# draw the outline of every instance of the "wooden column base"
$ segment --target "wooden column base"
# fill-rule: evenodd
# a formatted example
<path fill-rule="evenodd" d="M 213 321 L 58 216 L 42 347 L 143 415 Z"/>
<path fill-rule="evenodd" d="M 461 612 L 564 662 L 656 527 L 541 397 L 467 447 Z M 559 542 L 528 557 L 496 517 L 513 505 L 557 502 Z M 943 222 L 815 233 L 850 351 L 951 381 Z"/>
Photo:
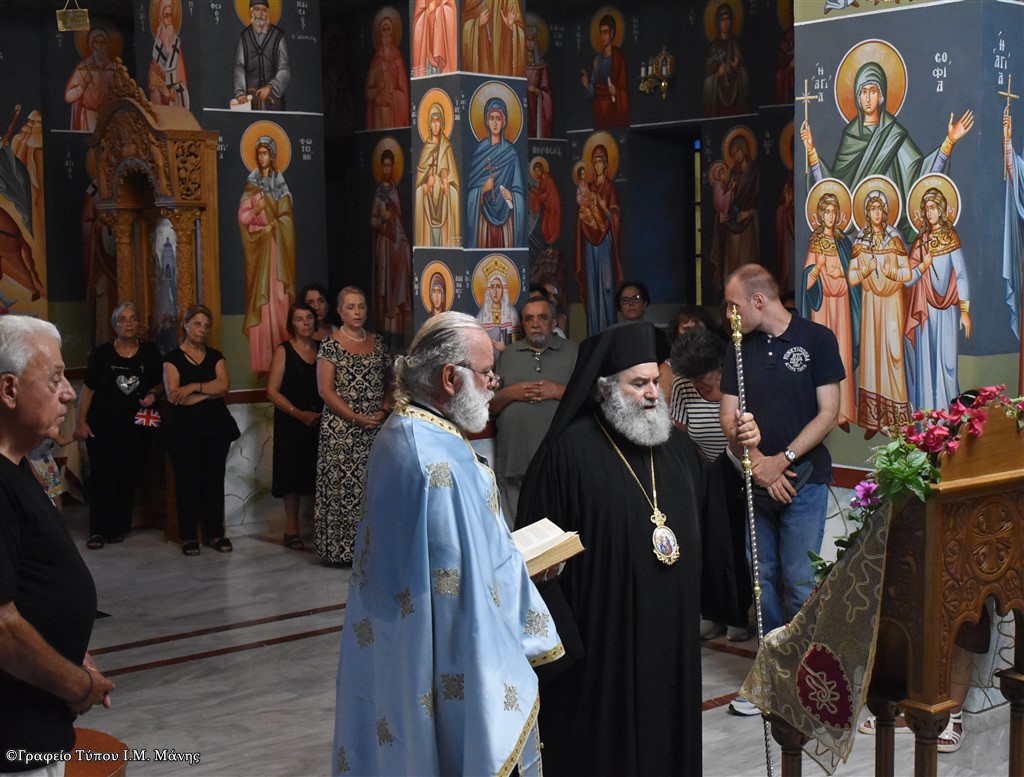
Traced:
<path fill-rule="evenodd" d="M 767 717 L 770 724 L 772 736 L 780 746 L 781 752 L 781 777 L 800 777 L 802 770 L 802 764 L 803 746 L 809 741 L 807 737 L 784 720 L 778 717 L 769 714 Z"/>

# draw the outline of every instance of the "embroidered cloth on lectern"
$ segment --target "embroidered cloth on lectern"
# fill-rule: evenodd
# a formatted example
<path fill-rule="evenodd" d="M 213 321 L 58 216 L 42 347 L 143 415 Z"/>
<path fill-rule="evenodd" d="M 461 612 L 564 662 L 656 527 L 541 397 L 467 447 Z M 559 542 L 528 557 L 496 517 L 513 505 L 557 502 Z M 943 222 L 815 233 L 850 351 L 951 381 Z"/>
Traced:
<path fill-rule="evenodd" d="M 850 756 L 859 715 L 866 702 L 880 614 L 884 558 L 892 507 L 889 503 L 875 511 L 867 521 L 855 546 L 836 564 L 831 574 L 813 593 L 790 623 L 765 635 L 753 667 L 739 692 L 752 702 L 787 721 L 810 739 L 803 748 L 829 775 Z"/>

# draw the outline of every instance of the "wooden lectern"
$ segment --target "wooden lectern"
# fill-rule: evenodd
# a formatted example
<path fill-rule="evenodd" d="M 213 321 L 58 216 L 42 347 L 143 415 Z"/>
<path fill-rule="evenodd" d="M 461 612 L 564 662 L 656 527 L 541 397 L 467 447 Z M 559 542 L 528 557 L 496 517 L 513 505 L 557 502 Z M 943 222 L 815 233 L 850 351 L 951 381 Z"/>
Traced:
<path fill-rule="evenodd" d="M 953 646 L 961 624 L 979 622 L 986 599 L 993 596 L 998 614 L 1014 613 L 1016 630 L 1014 667 L 1000 672 L 1000 689 L 1011 705 L 1009 775 L 1024 775 L 1024 522 L 1024 433 L 999 409 L 989 408 L 990 416 L 981 438 L 966 437 L 957 453 L 941 460 L 942 480 L 925 503 L 911 499 L 891 519 L 886 556 L 880 621 L 868 706 L 877 719 L 875 776 L 892 777 L 894 769 L 893 750 L 894 719 L 898 704 L 916 736 L 915 776 L 936 775 L 937 741 L 955 704 L 949 697 Z M 800 775 L 802 735 L 782 720 L 771 717 L 773 735 L 783 748 L 782 775 Z"/>

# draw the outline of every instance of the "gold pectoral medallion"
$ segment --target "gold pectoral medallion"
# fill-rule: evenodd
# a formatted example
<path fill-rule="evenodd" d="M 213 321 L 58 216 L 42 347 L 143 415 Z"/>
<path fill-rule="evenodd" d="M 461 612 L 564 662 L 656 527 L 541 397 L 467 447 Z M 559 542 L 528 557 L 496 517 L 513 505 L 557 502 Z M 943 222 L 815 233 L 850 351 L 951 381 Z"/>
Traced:
<path fill-rule="evenodd" d="M 658 560 L 667 565 L 672 565 L 678 560 L 680 553 L 678 541 L 673 531 L 665 525 L 667 518 L 660 510 L 656 509 L 649 520 L 656 525 L 652 535 L 653 551 Z"/>

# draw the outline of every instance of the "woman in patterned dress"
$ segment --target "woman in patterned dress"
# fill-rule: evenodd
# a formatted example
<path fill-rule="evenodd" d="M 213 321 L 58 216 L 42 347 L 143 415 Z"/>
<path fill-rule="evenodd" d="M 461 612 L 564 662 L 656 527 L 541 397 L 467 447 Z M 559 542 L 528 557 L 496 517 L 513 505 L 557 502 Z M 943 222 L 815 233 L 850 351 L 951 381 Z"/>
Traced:
<path fill-rule="evenodd" d="M 378 428 L 390 412 L 392 405 L 391 354 L 380 335 L 369 336 L 364 327 L 367 315 L 366 294 L 356 286 L 343 288 L 338 297 L 338 312 L 343 323 L 339 330 L 323 340 L 317 358 L 317 383 L 324 405 L 320 428 L 315 496 L 315 552 L 328 562 L 350 564 L 364 491 L 366 463 Z"/>

